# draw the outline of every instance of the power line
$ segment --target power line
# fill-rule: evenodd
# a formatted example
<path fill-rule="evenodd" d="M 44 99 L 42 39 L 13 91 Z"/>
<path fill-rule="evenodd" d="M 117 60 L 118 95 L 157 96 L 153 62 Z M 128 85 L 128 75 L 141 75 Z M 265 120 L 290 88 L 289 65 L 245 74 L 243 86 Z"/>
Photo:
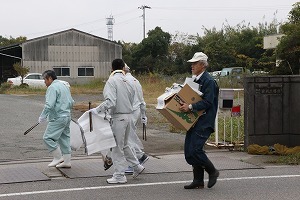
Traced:
<path fill-rule="evenodd" d="M 271 6 L 271 5 L 269 6 L 262 6 L 254 7 L 256 6 L 240 7 L 231 7 L 233 6 L 227 7 L 216 7 L 218 6 L 210 7 L 153 7 L 153 9 L 167 10 L 182 11 L 233 11 L 250 10 L 254 11 L 265 10 L 290 10 L 290 5 L 277 5 Z"/>
<path fill-rule="evenodd" d="M 46 33 L 58 31 L 71 28 L 76 27 L 78 27 L 92 24 L 100 22 L 103 22 L 107 20 L 106 18 L 100 18 L 102 19 L 98 19 L 91 21 L 86 22 L 79 24 L 74 24 L 66 27 L 62 27 L 54 29 L 42 31 L 40 32 L 29 33 L 23 34 L 26 36 L 34 35 L 39 34 L 44 34 Z M 127 14 L 131 14 L 132 12 L 136 10 L 137 9 L 132 9 L 127 11 L 114 15 L 115 17 L 118 16 L 122 16 Z M 105 28 L 104 26 L 103 30 Z"/>

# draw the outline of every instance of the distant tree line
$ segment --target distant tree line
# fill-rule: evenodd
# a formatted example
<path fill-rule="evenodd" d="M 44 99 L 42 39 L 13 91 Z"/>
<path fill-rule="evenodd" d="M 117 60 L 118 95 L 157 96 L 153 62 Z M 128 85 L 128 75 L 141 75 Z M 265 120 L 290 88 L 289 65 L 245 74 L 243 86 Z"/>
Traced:
<path fill-rule="evenodd" d="M 215 28 L 209 30 L 202 27 L 205 31 L 204 36 L 196 36 L 180 33 L 173 35 L 163 31 L 159 26 L 147 33 L 148 37 L 138 44 L 118 41 L 123 47 L 123 58 L 128 65 L 134 70 L 139 73 L 153 72 L 170 75 L 190 72 L 190 66 L 186 61 L 192 57 L 195 52 L 202 51 L 208 55 L 210 68 L 209 71 L 218 71 L 225 67 L 243 67 L 249 69 L 250 71 L 259 70 L 267 71 L 271 74 L 299 74 L 300 56 L 300 2 L 296 2 L 289 13 L 288 22 L 282 24 L 278 22 L 275 16 L 271 23 L 261 23 L 256 27 L 244 24 L 244 22 L 235 26 L 224 25 L 220 31 Z M 277 49 L 263 49 L 263 37 L 271 34 L 284 34 L 280 41 Z M 282 61 L 276 67 L 276 60 Z"/>
<path fill-rule="evenodd" d="M 21 43 L 27 40 L 27 38 L 22 36 L 15 38 L 14 39 L 11 35 L 9 38 L 6 38 L 0 35 L 0 47 L 8 46 L 13 44 L 20 43 Z"/>

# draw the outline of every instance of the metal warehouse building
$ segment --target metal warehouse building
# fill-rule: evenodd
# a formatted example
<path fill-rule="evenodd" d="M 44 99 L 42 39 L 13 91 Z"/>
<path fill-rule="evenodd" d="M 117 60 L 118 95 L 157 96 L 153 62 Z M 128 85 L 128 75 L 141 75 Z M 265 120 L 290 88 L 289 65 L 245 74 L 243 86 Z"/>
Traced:
<path fill-rule="evenodd" d="M 72 84 L 78 83 L 78 84 L 87 82 L 94 78 L 107 78 L 111 71 L 111 63 L 114 58 L 122 58 L 122 47 L 115 42 L 99 37 L 74 29 L 70 29 L 64 31 L 28 40 L 22 43 L 12 45 L 0 48 L 0 75 L 2 83 L 8 78 L 16 75 L 12 65 L 17 62 L 21 62 L 24 67 L 29 67 L 31 72 L 37 72 L 41 73 L 49 69 L 53 69 L 61 80 L 65 80 Z"/>

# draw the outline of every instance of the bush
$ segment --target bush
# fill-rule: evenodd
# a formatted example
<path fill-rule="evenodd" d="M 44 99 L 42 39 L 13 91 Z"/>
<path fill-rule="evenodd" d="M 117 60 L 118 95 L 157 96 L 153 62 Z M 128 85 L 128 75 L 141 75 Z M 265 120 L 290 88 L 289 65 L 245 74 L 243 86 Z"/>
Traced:
<path fill-rule="evenodd" d="M 26 83 L 21 83 L 23 84 L 19 84 L 21 85 L 17 87 L 21 88 L 28 88 L 30 86 Z"/>
<path fill-rule="evenodd" d="M 5 82 L 6 83 L 2 83 L 0 87 L 0 93 L 2 94 L 7 93 L 5 92 L 11 88 L 11 85 L 9 83 Z"/>

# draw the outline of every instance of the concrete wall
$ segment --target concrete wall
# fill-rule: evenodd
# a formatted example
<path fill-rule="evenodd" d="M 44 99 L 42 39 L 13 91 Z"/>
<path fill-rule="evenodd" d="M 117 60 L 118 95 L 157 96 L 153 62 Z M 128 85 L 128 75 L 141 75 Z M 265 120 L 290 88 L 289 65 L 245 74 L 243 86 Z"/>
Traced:
<path fill-rule="evenodd" d="M 300 115 L 300 76 L 261 76 L 259 77 L 245 77 L 244 82 L 245 108 L 244 106 L 245 118 L 244 124 L 245 130 L 245 147 L 252 144 L 266 145 L 271 146 L 277 143 L 291 147 L 300 145 L 300 121 L 299 123 Z"/>

